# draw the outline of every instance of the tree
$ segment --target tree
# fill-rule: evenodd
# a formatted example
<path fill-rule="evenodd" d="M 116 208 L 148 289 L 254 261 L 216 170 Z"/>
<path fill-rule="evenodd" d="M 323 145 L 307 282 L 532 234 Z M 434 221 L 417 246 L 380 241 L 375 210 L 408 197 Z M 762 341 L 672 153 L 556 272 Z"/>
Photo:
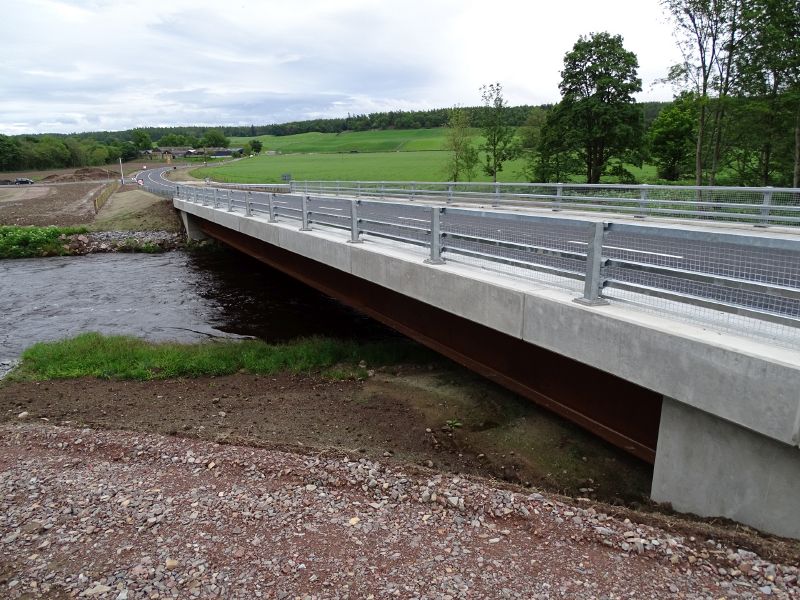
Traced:
<path fill-rule="evenodd" d="M 497 179 L 497 174 L 503 169 L 503 163 L 515 158 L 519 152 L 515 139 L 514 129 L 508 123 L 508 116 L 509 108 L 502 94 L 502 87 L 500 83 L 496 83 L 481 87 L 483 105 L 481 130 L 486 142 L 480 148 L 485 154 L 485 162 L 483 169 L 486 174 L 492 177 L 495 183 Z"/>
<path fill-rule="evenodd" d="M 221 130 L 217 129 L 213 129 L 206 131 L 201 141 L 203 147 L 227 148 L 230 143 L 230 139 L 226 138 Z"/>
<path fill-rule="evenodd" d="M 584 164 L 587 183 L 598 183 L 610 158 L 615 157 L 621 160 L 640 148 L 642 139 L 642 112 L 635 104 L 633 93 L 641 91 L 641 81 L 637 76 L 638 62 L 635 54 L 625 49 L 621 36 L 603 32 L 585 37 L 581 36 L 565 57 L 560 86 L 562 101 L 549 115 L 550 120 L 560 122 L 559 126 L 564 133 L 567 147 L 580 155 Z"/>
<path fill-rule="evenodd" d="M 776 146 L 781 145 L 787 129 L 787 118 L 794 123 L 788 127 L 794 132 L 793 151 L 792 187 L 800 187 L 800 0 L 749 0 L 744 4 L 741 17 L 742 39 L 740 51 L 737 56 L 738 86 L 740 93 L 751 97 L 764 106 L 757 113 L 764 117 L 758 126 L 763 142 L 760 152 L 761 184 L 770 186 L 775 156 L 779 159 L 783 153 L 776 151 Z"/>
<path fill-rule="evenodd" d="M 703 184 L 704 154 L 707 138 L 709 94 L 715 70 L 721 75 L 718 79 L 726 94 L 730 79 L 730 72 L 735 44 L 736 28 L 734 16 L 733 28 L 728 28 L 731 15 L 737 14 L 740 0 L 662 0 L 662 4 L 671 15 L 676 27 L 676 39 L 684 61 L 671 68 L 667 79 L 677 84 L 689 85 L 696 95 L 698 103 L 695 151 L 695 185 Z"/>
<path fill-rule="evenodd" d="M 0 134 L 0 171 L 10 171 L 15 170 L 21 167 L 23 155 L 21 145 L 17 139 Z"/>
<path fill-rule="evenodd" d="M 135 147 L 139 150 L 151 150 L 153 145 L 150 135 L 142 129 L 137 129 L 132 131 L 132 141 Z"/>
<path fill-rule="evenodd" d="M 651 126 L 647 138 L 649 151 L 657 166 L 659 177 L 671 181 L 675 181 L 692 170 L 691 157 L 695 146 L 694 129 L 696 108 L 695 101 L 691 94 L 684 94 L 662 110 Z"/>
<path fill-rule="evenodd" d="M 263 148 L 263 144 L 260 140 L 256 139 L 252 139 L 249 143 L 252 150 L 255 154 L 260 154 Z"/>
<path fill-rule="evenodd" d="M 478 152 L 472 144 L 472 135 L 469 116 L 465 110 L 460 108 L 453 108 L 450 113 L 445 136 L 444 149 L 450 153 L 445 169 L 445 178 L 449 181 L 457 182 L 462 175 L 469 181 L 473 178 L 479 159 Z"/>

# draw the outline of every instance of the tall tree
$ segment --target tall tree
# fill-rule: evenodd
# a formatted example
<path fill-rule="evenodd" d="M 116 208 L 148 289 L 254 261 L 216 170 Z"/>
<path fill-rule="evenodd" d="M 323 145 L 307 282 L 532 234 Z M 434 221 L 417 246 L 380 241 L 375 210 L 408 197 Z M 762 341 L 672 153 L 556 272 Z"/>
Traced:
<path fill-rule="evenodd" d="M 708 135 L 708 110 L 711 88 L 715 74 L 723 72 L 724 85 L 728 86 L 731 62 L 735 39 L 735 28 L 729 29 L 731 15 L 736 13 L 740 0 L 662 0 L 662 4 L 670 14 L 676 27 L 675 34 L 677 43 L 682 55 L 683 62 L 671 68 L 667 79 L 676 84 L 690 87 L 695 93 L 698 100 L 695 153 L 695 182 L 698 186 L 703 184 L 704 156 Z M 727 42 L 729 52 L 724 51 Z M 721 121 L 721 113 L 717 113 Z"/>
<path fill-rule="evenodd" d="M 662 110 L 649 129 L 647 139 L 649 152 L 657 167 L 659 177 L 670 181 L 674 181 L 691 172 L 692 166 L 690 157 L 695 146 L 694 131 L 696 104 L 691 93 L 685 93 L 671 104 Z"/>
<path fill-rule="evenodd" d="M 518 146 L 515 140 L 515 132 L 513 127 L 509 125 L 509 107 L 502 93 L 502 87 L 500 82 L 481 87 L 481 91 L 483 106 L 481 124 L 481 131 L 485 141 L 480 148 L 485 154 L 485 162 L 483 169 L 486 174 L 492 177 L 494 182 L 497 182 L 497 175 L 502 169 L 504 163 L 515 158 L 519 154 Z"/>
<path fill-rule="evenodd" d="M 226 137 L 220 129 L 211 129 L 206 131 L 201 141 L 202 147 L 208 147 L 227 148 L 231 141 Z"/>
<path fill-rule="evenodd" d="M 560 121 L 567 136 L 567 145 L 582 156 L 587 183 L 598 183 L 607 163 L 612 157 L 621 158 L 640 148 L 642 140 L 642 112 L 636 105 L 632 94 L 641 91 L 641 81 L 637 75 L 638 63 L 636 55 L 624 48 L 622 36 L 603 32 L 580 38 L 565 56 L 560 87 L 562 100 L 547 117 L 553 121 Z"/>
<path fill-rule="evenodd" d="M 448 181 L 459 181 L 459 177 L 465 177 L 469 182 L 474 176 L 479 159 L 476 148 L 472 144 L 472 134 L 469 114 L 464 109 L 455 107 L 451 110 L 446 129 L 444 147 L 450 154 L 445 166 L 445 176 Z"/>
<path fill-rule="evenodd" d="M 800 0 L 748 0 L 744 5 L 742 13 L 742 25 L 743 37 L 737 65 L 740 76 L 738 84 L 740 92 L 763 104 L 761 113 L 764 117 L 759 128 L 763 140 L 760 163 L 762 185 L 770 185 L 776 144 L 781 144 L 781 139 L 785 134 L 786 122 L 780 115 L 788 116 L 793 122 L 794 141 L 792 187 L 800 187 Z"/>
<path fill-rule="evenodd" d="M 132 131 L 132 141 L 138 150 L 151 150 L 153 145 L 149 133 L 142 129 L 137 129 Z"/>

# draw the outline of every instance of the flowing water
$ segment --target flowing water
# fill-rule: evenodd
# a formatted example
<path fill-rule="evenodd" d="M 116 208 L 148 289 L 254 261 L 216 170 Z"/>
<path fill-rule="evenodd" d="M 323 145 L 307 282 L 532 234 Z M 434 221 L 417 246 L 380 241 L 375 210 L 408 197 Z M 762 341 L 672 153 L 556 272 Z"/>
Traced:
<path fill-rule="evenodd" d="M 90 331 L 112 334 L 129 334 L 152 340 L 196 341 L 216 337 L 254 336 L 273 343 L 314 334 L 342 338 L 377 339 L 395 335 L 390 330 L 310 288 L 235 251 L 220 250 L 206 253 L 171 252 L 157 255 L 135 254 L 96 254 L 87 256 L 8 260 L 0 260 L 0 363 L 11 364 L 25 348 L 36 342 L 59 339 Z"/>

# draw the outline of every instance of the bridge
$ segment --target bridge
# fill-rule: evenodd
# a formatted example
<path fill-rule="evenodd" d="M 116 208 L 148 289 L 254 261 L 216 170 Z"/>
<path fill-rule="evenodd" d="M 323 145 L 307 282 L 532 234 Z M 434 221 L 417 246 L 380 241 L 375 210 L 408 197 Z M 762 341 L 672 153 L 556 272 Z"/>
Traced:
<path fill-rule="evenodd" d="M 800 538 L 800 321 L 800 242 L 794 219 L 800 203 L 784 202 L 778 211 L 761 200 L 753 210 L 717 206 L 719 199 L 672 200 L 657 200 L 684 219 L 654 220 L 640 194 L 632 201 L 617 193 L 577 206 L 561 194 L 478 193 L 459 197 L 455 186 L 413 190 L 375 184 L 274 187 L 175 186 L 155 170 L 147 174 L 147 189 L 171 196 L 191 238 L 214 237 L 350 305 L 592 431 L 655 465 L 651 497 L 685 512 L 730 518 L 774 534 Z M 712 222 L 684 213 L 693 210 L 722 215 Z M 788 190 L 788 198 L 800 199 L 800 190 Z"/>

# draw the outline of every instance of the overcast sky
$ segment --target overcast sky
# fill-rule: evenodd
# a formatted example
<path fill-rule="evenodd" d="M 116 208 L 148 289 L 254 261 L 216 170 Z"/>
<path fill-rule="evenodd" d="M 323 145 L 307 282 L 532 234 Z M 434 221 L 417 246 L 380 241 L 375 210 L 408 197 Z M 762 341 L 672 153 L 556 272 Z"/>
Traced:
<path fill-rule="evenodd" d="M 499 80 L 510 104 L 537 104 L 557 101 L 563 57 L 580 35 L 603 31 L 623 35 L 626 48 L 637 53 L 644 89 L 639 100 L 669 100 L 671 89 L 655 83 L 679 57 L 667 19 L 657 0 L 210 0 L 4 0 L 0 70 L 0 132 L 7 134 L 125 129 L 138 126 L 240 124 L 262 124 L 397 109 L 406 110 L 480 104 L 479 86 Z"/>

